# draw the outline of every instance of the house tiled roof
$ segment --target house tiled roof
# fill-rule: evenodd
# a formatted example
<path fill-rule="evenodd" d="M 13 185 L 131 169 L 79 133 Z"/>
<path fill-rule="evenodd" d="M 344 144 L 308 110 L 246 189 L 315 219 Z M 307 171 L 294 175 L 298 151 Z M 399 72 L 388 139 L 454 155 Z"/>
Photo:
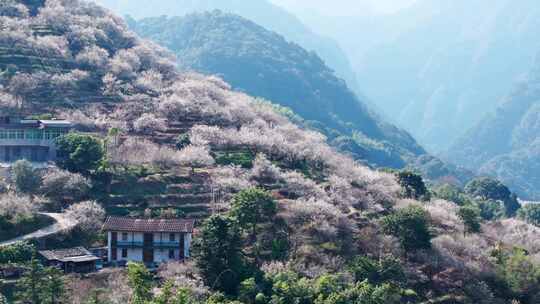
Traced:
<path fill-rule="evenodd" d="M 95 260 L 99 259 L 86 249 L 82 247 L 76 247 L 74 248 L 54 250 L 49 250 L 39 251 L 39 254 L 43 256 L 46 259 L 50 261 L 54 260 L 61 261 L 70 261 L 75 260 L 80 261 Z"/>
<path fill-rule="evenodd" d="M 157 232 L 180 233 L 192 233 L 195 221 L 191 219 L 138 219 L 122 217 L 108 217 L 105 222 L 103 230 L 108 231 L 142 232 Z"/>

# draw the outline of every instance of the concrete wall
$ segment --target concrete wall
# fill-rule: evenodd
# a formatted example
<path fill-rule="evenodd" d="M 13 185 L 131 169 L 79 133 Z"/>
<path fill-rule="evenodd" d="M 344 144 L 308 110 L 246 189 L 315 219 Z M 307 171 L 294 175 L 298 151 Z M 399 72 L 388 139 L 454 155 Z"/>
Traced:
<path fill-rule="evenodd" d="M 142 248 L 114 248 L 111 250 L 116 250 L 117 252 L 117 261 L 125 261 L 142 262 L 143 260 L 143 255 Z M 122 257 L 122 249 L 126 249 L 128 254 L 126 258 Z"/>
<path fill-rule="evenodd" d="M 57 154 L 51 148 L 42 146 L 4 146 L 0 144 L 0 162 L 14 162 L 21 159 L 25 159 L 34 162 L 45 162 L 55 160 Z"/>
<path fill-rule="evenodd" d="M 162 263 L 167 262 L 173 260 L 178 260 L 180 257 L 180 250 L 178 249 L 169 249 L 163 248 L 165 249 L 155 249 L 154 252 L 154 262 L 158 263 Z M 174 258 L 169 258 L 169 250 L 173 250 L 174 252 Z"/>
<path fill-rule="evenodd" d="M 190 233 L 186 234 L 185 233 L 184 244 L 184 256 L 185 258 L 189 258 L 190 256 L 190 252 L 192 240 L 192 234 Z"/>
<path fill-rule="evenodd" d="M 4 178 L 5 179 L 9 179 L 10 175 L 10 169 L 6 167 L 0 167 L 0 179 Z"/>
<path fill-rule="evenodd" d="M 50 147 L 54 147 L 55 145 L 55 141 L 53 140 L 28 139 L 27 139 L 4 139 L 0 140 L 0 146 L 35 146 Z"/>

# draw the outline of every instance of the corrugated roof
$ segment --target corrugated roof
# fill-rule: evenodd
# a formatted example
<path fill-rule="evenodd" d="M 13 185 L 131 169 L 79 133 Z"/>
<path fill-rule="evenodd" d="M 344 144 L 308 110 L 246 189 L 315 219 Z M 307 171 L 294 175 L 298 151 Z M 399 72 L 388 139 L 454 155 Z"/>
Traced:
<path fill-rule="evenodd" d="M 63 127 L 68 128 L 72 126 L 73 125 L 72 122 L 65 120 L 39 120 L 39 121 L 43 126 L 48 127 Z"/>
<path fill-rule="evenodd" d="M 59 261 L 64 262 L 70 262 L 79 263 L 97 261 L 101 259 L 93 255 L 87 255 L 85 256 L 81 256 L 64 258 Z"/>
<path fill-rule="evenodd" d="M 62 261 L 65 259 L 71 259 L 79 257 L 95 257 L 88 250 L 83 247 L 76 247 L 74 248 L 54 250 L 49 250 L 39 251 L 40 254 L 48 260 L 55 260 Z"/>
<path fill-rule="evenodd" d="M 192 233 L 195 221 L 191 219 L 138 219 L 122 217 L 108 217 L 104 225 L 104 230 L 109 231 L 144 232 L 149 232 Z"/>

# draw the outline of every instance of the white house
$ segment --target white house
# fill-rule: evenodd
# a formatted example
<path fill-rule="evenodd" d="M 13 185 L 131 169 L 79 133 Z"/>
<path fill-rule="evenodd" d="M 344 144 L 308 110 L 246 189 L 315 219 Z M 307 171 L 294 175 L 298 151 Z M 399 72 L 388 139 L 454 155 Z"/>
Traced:
<path fill-rule="evenodd" d="M 169 261 L 178 261 L 190 257 L 190 249 L 194 224 L 194 220 L 188 219 L 139 219 L 119 217 L 108 217 L 104 225 L 104 229 L 108 235 L 108 259 L 111 263 L 125 261 L 143 262 L 147 264 L 161 263 Z"/>

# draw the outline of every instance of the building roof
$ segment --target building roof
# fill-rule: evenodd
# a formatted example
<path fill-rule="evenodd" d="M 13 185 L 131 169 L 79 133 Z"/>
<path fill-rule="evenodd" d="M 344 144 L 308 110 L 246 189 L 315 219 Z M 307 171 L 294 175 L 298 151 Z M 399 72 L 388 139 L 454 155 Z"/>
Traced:
<path fill-rule="evenodd" d="M 195 221 L 192 219 L 138 219 L 122 217 L 108 217 L 104 225 L 104 230 L 109 231 L 141 232 L 158 232 L 181 233 L 192 233 Z"/>
<path fill-rule="evenodd" d="M 8 129 L 41 128 L 69 128 L 73 127 L 73 123 L 69 121 L 65 120 L 57 119 L 48 120 L 28 119 L 24 119 L 12 117 L 0 117 L 0 127 Z"/>
<path fill-rule="evenodd" d="M 70 121 L 64 120 L 39 120 L 39 121 L 43 127 L 52 127 L 69 128 L 73 126 L 73 125 Z"/>
<path fill-rule="evenodd" d="M 73 248 L 54 250 L 49 250 L 39 251 L 39 254 L 43 256 L 46 259 L 50 261 L 55 260 L 63 262 L 85 262 L 99 260 L 99 258 L 95 256 L 90 252 L 86 249 L 82 247 L 77 247 Z"/>

